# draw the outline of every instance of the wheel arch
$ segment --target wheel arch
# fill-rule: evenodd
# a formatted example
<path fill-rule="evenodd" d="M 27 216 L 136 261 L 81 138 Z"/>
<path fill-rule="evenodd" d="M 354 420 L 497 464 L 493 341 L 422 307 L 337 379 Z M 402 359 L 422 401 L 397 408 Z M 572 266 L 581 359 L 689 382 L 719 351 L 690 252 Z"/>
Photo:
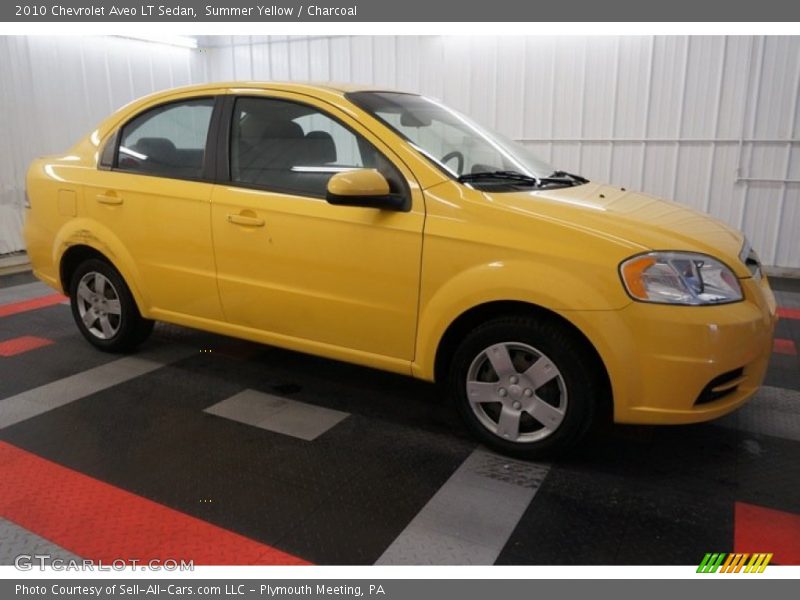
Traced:
<path fill-rule="evenodd" d="M 603 386 L 603 391 L 598 408 L 600 418 L 611 420 L 613 413 L 613 393 L 609 370 L 600 353 L 587 335 L 575 324 L 562 314 L 530 302 L 511 300 L 496 300 L 482 303 L 465 310 L 454 319 L 445 330 L 438 343 L 433 362 L 433 379 L 437 382 L 442 382 L 456 347 L 472 329 L 494 318 L 514 316 L 525 316 L 557 322 L 571 332 L 585 349 Z"/>
<path fill-rule="evenodd" d="M 109 255 L 92 245 L 85 243 L 75 243 L 68 246 L 60 256 L 58 262 L 58 273 L 60 285 L 66 295 L 70 295 L 70 284 L 72 277 L 79 265 L 88 260 L 94 258 L 104 261 L 117 270 L 128 287 L 141 314 L 146 315 L 144 310 L 145 304 L 132 275 L 122 268 L 118 261 L 113 260 Z"/>

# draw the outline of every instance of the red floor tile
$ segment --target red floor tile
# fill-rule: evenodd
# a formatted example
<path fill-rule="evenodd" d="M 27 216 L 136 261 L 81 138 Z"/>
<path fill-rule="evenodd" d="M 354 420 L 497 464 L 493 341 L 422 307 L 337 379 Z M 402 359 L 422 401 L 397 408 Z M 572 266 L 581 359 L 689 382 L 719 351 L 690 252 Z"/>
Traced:
<path fill-rule="evenodd" d="M 5 357 L 9 357 L 42 347 L 55 343 L 51 340 L 33 336 L 24 336 L 0 342 L 0 356 Z"/>
<path fill-rule="evenodd" d="M 193 560 L 196 565 L 290 565 L 309 564 L 301 559 L 233 532 L 224 529 L 41 458 L 4 442 L 0 444 L 0 516 L 46 539 L 79 556 L 108 564 L 115 560 Z"/>
<path fill-rule="evenodd" d="M 772 563 L 783 565 L 800 565 L 800 515 L 785 512 L 737 502 L 735 506 L 734 541 L 734 552 L 741 553 L 774 553 Z"/>
<path fill-rule="evenodd" d="M 796 319 L 794 320 L 800 319 L 800 309 L 796 309 L 779 307 L 777 310 L 777 313 L 780 318 L 787 319 Z"/>
<path fill-rule="evenodd" d="M 32 310 L 55 305 L 67 300 L 66 296 L 59 294 L 52 294 L 32 299 L 0 305 L 0 317 L 4 317 Z"/>
<path fill-rule="evenodd" d="M 779 338 L 774 340 L 773 347 L 773 352 L 780 354 L 793 355 L 797 355 L 797 349 L 795 344 L 793 340 L 785 339 L 781 339 Z"/>

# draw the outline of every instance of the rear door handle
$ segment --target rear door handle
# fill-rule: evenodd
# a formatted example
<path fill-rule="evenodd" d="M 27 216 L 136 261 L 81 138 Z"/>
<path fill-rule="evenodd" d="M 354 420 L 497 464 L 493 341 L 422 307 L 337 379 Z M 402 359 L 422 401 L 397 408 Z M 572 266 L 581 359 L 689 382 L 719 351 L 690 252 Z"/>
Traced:
<path fill-rule="evenodd" d="M 109 192 L 104 194 L 100 194 L 95 197 L 98 203 L 109 205 L 120 205 L 123 203 L 123 199 L 114 192 Z"/>
<path fill-rule="evenodd" d="M 254 217 L 238 214 L 227 214 L 227 221 L 232 224 L 254 227 L 261 227 L 265 225 L 264 219 L 258 217 Z"/>

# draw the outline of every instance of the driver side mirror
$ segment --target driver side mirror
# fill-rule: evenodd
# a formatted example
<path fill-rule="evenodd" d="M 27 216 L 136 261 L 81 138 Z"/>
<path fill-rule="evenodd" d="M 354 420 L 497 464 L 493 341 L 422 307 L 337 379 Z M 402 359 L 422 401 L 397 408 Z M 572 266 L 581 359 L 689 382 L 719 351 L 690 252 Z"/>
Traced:
<path fill-rule="evenodd" d="M 376 169 L 358 169 L 336 173 L 330 178 L 327 185 L 327 202 L 334 205 L 363 207 L 397 211 L 405 211 L 409 209 L 408 202 L 404 195 L 391 193 L 390 185 L 386 178 Z"/>

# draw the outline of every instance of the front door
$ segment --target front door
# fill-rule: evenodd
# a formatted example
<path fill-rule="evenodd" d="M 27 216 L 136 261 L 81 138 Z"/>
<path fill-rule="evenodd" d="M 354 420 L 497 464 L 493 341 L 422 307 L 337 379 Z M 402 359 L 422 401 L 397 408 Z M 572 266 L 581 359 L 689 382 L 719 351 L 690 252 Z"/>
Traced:
<path fill-rule="evenodd" d="M 411 362 L 414 350 L 424 215 L 423 198 L 410 172 L 394 158 L 386 147 L 353 119 L 329 106 L 303 97 L 277 94 L 236 98 L 232 111 L 229 140 L 230 183 L 217 185 L 212 195 L 212 224 L 220 294 L 226 319 L 236 325 L 269 333 L 286 345 L 337 357 L 358 356 L 369 364 L 369 354 Z M 388 178 L 393 190 L 408 194 L 412 201 L 409 213 L 331 205 L 324 200 L 328 178 L 338 171 L 363 167 L 376 168 Z"/>

